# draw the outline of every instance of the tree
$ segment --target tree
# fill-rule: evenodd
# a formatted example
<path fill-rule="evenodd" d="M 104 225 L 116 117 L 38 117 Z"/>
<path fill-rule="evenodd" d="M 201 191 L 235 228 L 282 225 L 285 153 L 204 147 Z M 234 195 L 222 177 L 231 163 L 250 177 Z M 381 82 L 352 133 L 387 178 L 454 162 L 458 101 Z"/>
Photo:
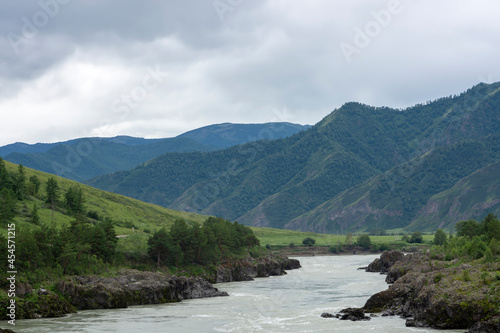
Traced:
<path fill-rule="evenodd" d="M 457 231 L 457 236 L 467 236 L 470 238 L 481 234 L 481 227 L 479 223 L 474 220 L 468 220 L 464 221 L 460 221 L 455 224 L 455 228 Z"/>
<path fill-rule="evenodd" d="M 173 244 L 170 234 L 163 228 L 153 234 L 153 236 L 149 238 L 148 243 L 148 252 L 152 259 L 156 261 L 159 268 L 161 264 L 178 264 L 182 259 L 182 252 L 178 244 Z"/>
<path fill-rule="evenodd" d="M 37 195 L 40 188 L 41 183 L 37 176 L 35 175 L 33 175 L 29 177 L 28 190 L 29 194 L 33 195 L 33 196 Z"/>
<path fill-rule="evenodd" d="M 491 213 L 490 213 L 482 220 L 481 224 L 483 231 L 484 234 L 486 234 L 489 240 L 494 239 L 499 239 L 500 241 L 500 222 L 497 218 L 497 216 Z"/>
<path fill-rule="evenodd" d="M 40 223 L 40 218 L 38 212 L 38 208 L 36 204 L 37 203 L 35 203 L 31 212 L 30 217 L 30 222 L 35 225 L 39 225 Z"/>
<path fill-rule="evenodd" d="M 18 200 L 23 200 L 26 190 L 26 178 L 24 168 L 22 164 L 19 164 L 18 169 L 18 171 L 13 178 L 13 189 L 16 196 Z"/>
<path fill-rule="evenodd" d="M 446 245 L 447 241 L 447 236 L 445 232 L 441 229 L 439 229 L 435 232 L 434 237 L 434 244 L 437 245 Z"/>
<path fill-rule="evenodd" d="M 46 198 L 45 202 L 49 204 L 51 204 L 52 214 L 52 221 L 53 219 L 54 211 L 54 207 L 56 203 L 59 199 L 59 187 L 57 181 L 52 177 L 50 177 L 47 182 L 46 185 Z"/>
<path fill-rule="evenodd" d="M 17 201 L 15 195 L 12 190 L 7 188 L 3 188 L 0 192 L 0 222 L 6 223 L 12 220 L 16 216 L 17 212 Z"/>
<path fill-rule="evenodd" d="M 311 238 L 312 237 L 308 237 L 306 238 L 302 241 L 303 246 L 304 245 L 309 246 L 313 246 L 315 243 L 316 242 L 315 239 Z"/>
<path fill-rule="evenodd" d="M 6 168 L 4 160 L 0 157 L 0 191 L 1 189 L 10 187 L 10 177 L 8 172 Z"/>
<path fill-rule="evenodd" d="M 187 225 L 185 221 L 181 219 L 177 219 L 173 224 L 170 229 L 170 236 L 173 244 L 178 244 L 184 254 L 185 259 L 189 261 L 193 259 L 194 255 L 193 242 L 193 236 L 192 231 Z"/>
<path fill-rule="evenodd" d="M 353 244 L 353 237 L 352 233 L 348 233 L 346 236 L 345 244 L 349 247 L 351 247 Z"/>
<path fill-rule="evenodd" d="M 65 194 L 65 206 L 70 214 L 80 214 L 84 212 L 84 200 L 81 188 L 80 188 L 76 186 L 73 186 L 69 188 Z"/>
<path fill-rule="evenodd" d="M 412 235 L 410 239 L 410 243 L 422 243 L 423 241 L 423 237 L 421 232 L 415 231 Z"/>
<path fill-rule="evenodd" d="M 371 248 L 371 240 L 368 234 L 363 234 L 359 236 L 358 235 L 357 242 L 358 246 L 359 246 L 366 250 Z"/>

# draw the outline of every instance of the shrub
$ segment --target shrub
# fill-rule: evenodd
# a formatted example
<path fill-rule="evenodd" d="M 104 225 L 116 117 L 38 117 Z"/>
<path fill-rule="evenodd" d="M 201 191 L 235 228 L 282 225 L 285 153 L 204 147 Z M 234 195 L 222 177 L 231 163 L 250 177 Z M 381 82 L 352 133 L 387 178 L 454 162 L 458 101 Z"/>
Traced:
<path fill-rule="evenodd" d="M 339 253 L 343 252 L 343 247 L 341 243 L 340 243 L 335 245 L 335 244 L 329 247 L 329 252 L 334 253 Z"/>
<path fill-rule="evenodd" d="M 365 234 L 358 236 L 357 241 L 358 246 L 362 247 L 364 249 L 370 249 L 371 245 L 371 240 L 368 234 Z"/>
<path fill-rule="evenodd" d="M 290 248 L 294 248 L 295 246 L 294 242 L 291 242 L 289 245 Z"/>
<path fill-rule="evenodd" d="M 438 229 L 434 235 L 434 244 L 437 245 L 446 245 L 447 241 L 447 236 L 445 232 L 442 229 Z"/>
<path fill-rule="evenodd" d="M 409 242 L 412 243 L 422 243 L 423 241 L 423 237 L 421 232 L 415 231 L 412 235 Z"/>
<path fill-rule="evenodd" d="M 315 243 L 316 242 L 315 239 L 308 237 L 306 238 L 302 241 L 303 246 L 304 245 L 309 246 L 313 246 Z"/>
<path fill-rule="evenodd" d="M 462 273 L 462 277 L 463 281 L 468 282 L 472 281 L 471 280 L 470 273 L 468 270 L 464 270 Z"/>
<path fill-rule="evenodd" d="M 379 250 L 382 251 L 386 251 L 390 250 L 390 248 L 389 244 L 385 243 L 383 243 L 379 245 Z"/>

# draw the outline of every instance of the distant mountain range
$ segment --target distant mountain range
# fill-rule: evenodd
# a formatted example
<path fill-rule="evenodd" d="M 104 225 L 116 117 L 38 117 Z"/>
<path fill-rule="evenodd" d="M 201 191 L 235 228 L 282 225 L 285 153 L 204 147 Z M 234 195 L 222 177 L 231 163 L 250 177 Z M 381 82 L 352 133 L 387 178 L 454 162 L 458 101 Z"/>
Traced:
<path fill-rule="evenodd" d="M 132 169 L 98 177 L 88 181 L 90 185 L 175 209 L 222 217 L 249 225 L 322 232 L 344 232 L 366 230 L 374 228 L 418 230 L 434 230 L 439 227 L 450 228 L 460 219 L 481 218 L 489 212 L 500 214 L 500 83 L 478 85 L 459 95 L 442 98 L 426 104 L 420 104 L 403 110 L 371 106 L 350 102 L 335 110 L 316 125 L 284 139 L 256 141 L 215 151 L 166 153 Z"/>
<path fill-rule="evenodd" d="M 207 126 L 184 133 L 174 138 L 158 139 L 148 139 L 125 136 L 119 136 L 111 138 L 80 138 L 62 142 L 29 144 L 23 143 L 16 143 L 0 147 L 0 156 L 9 161 L 42 171 L 59 175 L 73 180 L 82 181 L 98 176 L 121 170 L 128 170 L 153 158 L 168 152 L 177 152 L 212 151 L 264 138 L 275 139 L 289 136 L 302 130 L 307 129 L 311 126 L 286 123 L 250 124 L 235 124 L 227 123 Z"/>

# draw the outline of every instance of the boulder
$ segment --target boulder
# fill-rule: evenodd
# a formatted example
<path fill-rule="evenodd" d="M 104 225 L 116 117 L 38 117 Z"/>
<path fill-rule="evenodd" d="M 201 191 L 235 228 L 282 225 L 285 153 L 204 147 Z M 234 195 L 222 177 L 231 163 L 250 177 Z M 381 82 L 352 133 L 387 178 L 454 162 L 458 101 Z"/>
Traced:
<path fill-rule="evenodd" d="M 289 260 L 285 267 L 285 270 L 289 270 L 298 269 L 302 267 L 299 260 L 295 259 L 289 259 Z"/>
<path fill-rule="evenodd" d="M 361 308 L 347 308 L 340 311 L 344 314 L 340 317 L 340 320 L 349 320 L 354 321 L 367 320 L 371 320 L 371 317 L 365 315 L 364 310 Z"/>
<path fill-rule="evenodd" d="M 404 254 L 400 251 L 394 250 L 392 251 L 386 251 L 381 254 L 380 259 L 376 259 L 371 263 L 369 265 L 366 269 L 367 272 L 379 272 L 384 273 L 388 272 L 393 265 L 397 262 L 404 258 Z"/>
<path fill-rule="evenodd" d="M 371 296 L 367 301 L 363 307 L 364 310 L 368 312 L 381 312 L 393 303 L 395 298 L 401 295 L 393 290 L 390 289 L 377 293 Z"/>
<path fill-rule="evenodd" d="M 22 297 L 33 292 L 32 286 L 27 283 L 16 281 L 16 296 L 18 297 Z"/>

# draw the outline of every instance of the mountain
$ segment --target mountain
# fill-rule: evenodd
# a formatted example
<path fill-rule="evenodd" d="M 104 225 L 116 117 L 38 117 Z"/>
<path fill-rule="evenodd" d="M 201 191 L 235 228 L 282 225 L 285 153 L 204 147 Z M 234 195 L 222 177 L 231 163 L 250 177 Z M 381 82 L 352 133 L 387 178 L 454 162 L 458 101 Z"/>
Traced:
<path fill-rule="evenodd" d="M 44 152 L 32 153 L 12 153 L 6 156 L 5 160 L 18 164 L 78 181 L 89 179 L 100 175 L 117 171 L 130 169 L 148 160 L 167 152 L 211 150 L 215 149 L 186 138 L 176 138 L 160 140 L 153 140 L 140 144 L 137 138 L 122 140 L 111 140 L 104 138 L 81 138 L 67 143 L 57 144 L 52 148 Z"/>
<path fill-rule="evenodd" d="M 131 146 L 135 146 L 157 142 L 164 139 L 148 139 L 126 136 L 117 136 L 110 138 L 98 138 L 94 137 L 86 138 L 74 139 L 66 141 L 53 143 L 42 143 L 30 144 L 18 142 L 0 147 L 0 157 L 4 157 L 12 153 L 26 154 L 31 153 L 40 153 L 48 151 L 53 148 L 60 145 L 68 145 L 70 146 L 79 144 L 83 140 L 101 140 L 106 142 L 110 142 L 123 144 Z"/>
<path fill-rule="evenodd" d="M 203 152 L 164 154 L 132 170 L 98 177 L 90 181 L 91 185 L 175 209 L 220 216 L 249 225 L 326 232 L 340 232 L 368 230 L 374 227 L 395 228 L 436 228 L 442 221 L 429 221 L 424 224 L 417 223 L 420 213 L 432 196 L 450 189 L 463 178 L 499 160 L 500 106 L 500 83 L 477 85 L 462 94 L 448 97 L 402 110 L 385 107 L 374 107 L 352 102 L 344 104 L 311 128 L 284 139 L 257 141 L 213 152 Z M 483 213 L 491 211 L 484 208 Z"/>
<path fill-rule="evenodd" d="M 160 155 L 169 152 L 211 151 L 263 138 L 273 139 L 288 136 L 307 128 L 309 126 L 286 123 L 244 124 L 233 124 L 228 123 L 203 127 L 183 134 L 175 138 L 159 139 L 148 139 L 125 136 L 119 136 L 111 138 L 82 138 L 50 144 L 39 143 L 32 145 L 17 143 L 0 147 L 0 155 L 6 160 L 42 171 L 59 175 L 73 180 L 82 181 L 101 175 L 121 170 L 127 170 Z"/>
<path fill-rule="evenodd" d="M 284 122 L 272 122 L 263 124 L 238 124 L 226 123 L 207 126 L 187 132 L 178 136 L 178 138 L 188 138 L 200 143 L 203 143 L 220 149 L 245 143 L 265 139 L 276 139 L 288 137 L 300 131 L 305 130 L 311 127 L 310 125 L 303 125 Z"/>

